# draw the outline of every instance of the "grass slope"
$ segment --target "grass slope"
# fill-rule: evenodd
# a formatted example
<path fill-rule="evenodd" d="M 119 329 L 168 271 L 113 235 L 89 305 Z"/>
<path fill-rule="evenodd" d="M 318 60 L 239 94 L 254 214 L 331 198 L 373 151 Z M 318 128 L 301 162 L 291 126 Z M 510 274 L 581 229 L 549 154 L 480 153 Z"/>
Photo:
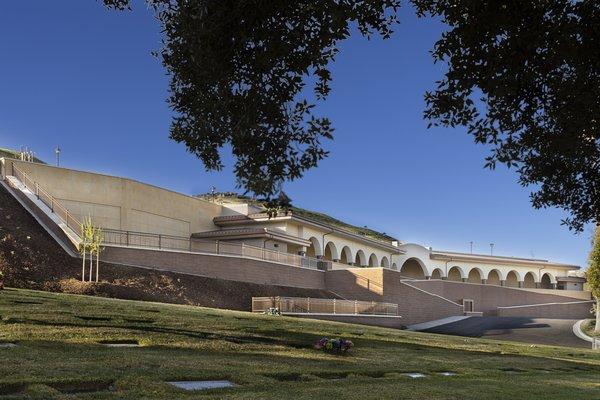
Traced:
<path fill-rule="evenodd" d="M 589 319 L 582 324 L 582 328 L 583 330 L 588 336 L 600 338 L 600 333 L 595 331 L 595 319 Z"/>
<path fill-rule="evenodd" d="M 18 342 L 18 348 L 0 348 L 0 395 L 7 399 L 30 398 L 164 399 L 168 398 L 289 399 L 478 399 L 600 399 L 600 353 L 589 350 L 577 350 L 424 334 L 347 324 L 258 315 L 234 311 L 118 300 L 12 289 L 0 292 L 0 341 Z M 238 384 L 237 388 L 198 392 L 186 392 L 170 387 L 165 380 L 228 379 Z M 311 348 L 312 343 L 321 336 L 345 336 L 357 344 L 350 355 L 338 356 L 321 353 Z M 138 340 L 142 348 L 107 348 L 97 343 L 104 340 Z M 428 374 L 427 378 L 414 380 L 400 374 L 415 371 Z M 455 371 L 458 376 L 446 377 L 435 374 L 439 371 Z M 105 389 L 111 389 L 84 394 L 85 390 Z"/>

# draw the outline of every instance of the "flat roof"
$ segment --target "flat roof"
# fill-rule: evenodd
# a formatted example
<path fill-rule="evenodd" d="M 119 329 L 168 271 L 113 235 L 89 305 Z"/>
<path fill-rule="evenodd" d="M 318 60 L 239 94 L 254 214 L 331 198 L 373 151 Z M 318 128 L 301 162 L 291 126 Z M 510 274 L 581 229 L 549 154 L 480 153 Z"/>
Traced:
<path fill-rule="evenodd" d="M 225 225 L 248 224 L 270 222 L 275 222 L 285 220 L 293 220 L 297 222 L 304 223 L 323 228 L 335 233 L 349 237 L 353 239 L 365 242 L 374 247 L 384 248 L 397 254 L 402 254 L 405 252 L 390 242 L 377 240 L 372 238 L 360 235 L 345 229 L 318 221 L 302 216 L 295 216 L 291 211 L 286 214 L 281 214 L 274 217 L 269 217 L 267 213 L 257 213 L 247 215 L 243 214 L 219 216 L 213 218 L 213 222 L 219 226 Z"/>
<path fill-rule="evenodd" d="M 431 249 L 430 252 L 430 259 L 463 261 L 499 263 L 512 264 L 535 265 L 546 267 L 553 267 L 555 268 L 572 270 L 581 268 L 579 266 L 561 263 L 550 262 L 549 260 L 543 259 L 525 258 L 506 256 L 500 256 L 455 252 Z"/>

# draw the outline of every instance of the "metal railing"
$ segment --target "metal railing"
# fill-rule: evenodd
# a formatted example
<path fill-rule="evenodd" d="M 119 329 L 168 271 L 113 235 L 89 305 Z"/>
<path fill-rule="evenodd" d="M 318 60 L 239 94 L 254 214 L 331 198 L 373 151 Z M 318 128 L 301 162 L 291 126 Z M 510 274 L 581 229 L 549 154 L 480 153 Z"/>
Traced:
<path fill-rule="evenodd" d="M 398 316 L 398 304 L 352 300 L 312 298 L 284 297 L 252 297 L 252 312 L 264 312 L 272 308 L 276 308 L 281 314 L 332 314 L 355 315 L 373 315 Z"/>
<path fill-rule="evenodd" d="M 242 243 L 216 240 L 212 241 L 193 239 L 186 237 L 109 229 L 104 229 L 104 243 L 110 245 L 126 246 L 180 251 L 192 253 L 223 255 L 235 256 L 279 263 L 292 266 L 314 269 L 325 270 L 330 269 L 330 262 L 309 257 L 305 257 L 289 253 L 280 252 L 264 248 L 249 245 Z"/>
<path fill-rule="evenodd" d="M 81 222 L 74 216 L 64 206 L 45 190 L 29 177 L 29 175 L 22 171 L 12 163 L 12 171 L 14 176 L 33 194 L 41 201 L 55 214 L 72 230 L 79 236 L 81 232 Z"/>

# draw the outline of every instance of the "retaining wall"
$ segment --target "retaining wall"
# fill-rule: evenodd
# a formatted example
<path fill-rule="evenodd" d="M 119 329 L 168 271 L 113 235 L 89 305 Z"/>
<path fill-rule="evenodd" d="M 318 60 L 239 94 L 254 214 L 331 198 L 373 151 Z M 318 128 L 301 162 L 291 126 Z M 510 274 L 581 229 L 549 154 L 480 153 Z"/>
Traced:
<path fill-rule="evenodd" d="M 421 280 L 417 281 L 409 281 L 411 285 L 441 296 L 455 302 L 460 303 L 462 299 L 470 299 L 474 300 L 475 311 L 483 312 L 486 315 L 495 315 L 497 311 L 498 307 L 505 307 L 523 305 L 554 303 L 566 303 L 578 300 L 561 295 L 557 295 L 541 293 L 515 288 L 503 287 L 499 286 L 457 282 L 444 280 Z"/>
<path fill-rule="evenodd" d="M 409 325 L 444 318 L 450 316 L 463 315 L 463 307 L 436 294 L 412 286 L 407 282 L 401 281 L 399 272 L 382 268 L 353 268 L 345 270 L 327 271 L 326 280 L 328 289 L 345 298 L 372 301 L 396 303 L 399 307 L 398 312 L 402 319 L 402 324 Z"/>
<path fill-rule="evenodd" d="M 525 317 L 538 318 L 561 319 L 579 319 L 590 318 L 590 311 L 594 302 L 592 301 L 577 301 L 579 302 L 557 303 L 542 304 L 507 307 L 498 307 L 497 311 L 498 316 L 507 317 Z"/>
<path fill-rule="evenodd" d="M 325 272 L 321 271 L 266 262 L 258 260 L 224 256 L 197 254 L 172 251 L 123 247 L 106 247 L 101 256 L 104 261 L 138 266 L 213 278 L 272 285 L 326 290 Z"/>

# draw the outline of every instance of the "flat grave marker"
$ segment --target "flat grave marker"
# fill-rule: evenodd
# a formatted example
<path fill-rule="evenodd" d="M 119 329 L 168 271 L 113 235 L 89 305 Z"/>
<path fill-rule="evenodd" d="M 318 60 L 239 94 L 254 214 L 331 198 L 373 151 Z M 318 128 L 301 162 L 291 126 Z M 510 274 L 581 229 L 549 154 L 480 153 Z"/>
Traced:
<path fill-rule="evenodd" d="M 208 380 L 204 381 L 172 381 L 166 382 L 175 387 L 188 391 L 205 390 L 221 388 L 227 388 L 236 386 L 233 382 L 226 380 Z"/>

